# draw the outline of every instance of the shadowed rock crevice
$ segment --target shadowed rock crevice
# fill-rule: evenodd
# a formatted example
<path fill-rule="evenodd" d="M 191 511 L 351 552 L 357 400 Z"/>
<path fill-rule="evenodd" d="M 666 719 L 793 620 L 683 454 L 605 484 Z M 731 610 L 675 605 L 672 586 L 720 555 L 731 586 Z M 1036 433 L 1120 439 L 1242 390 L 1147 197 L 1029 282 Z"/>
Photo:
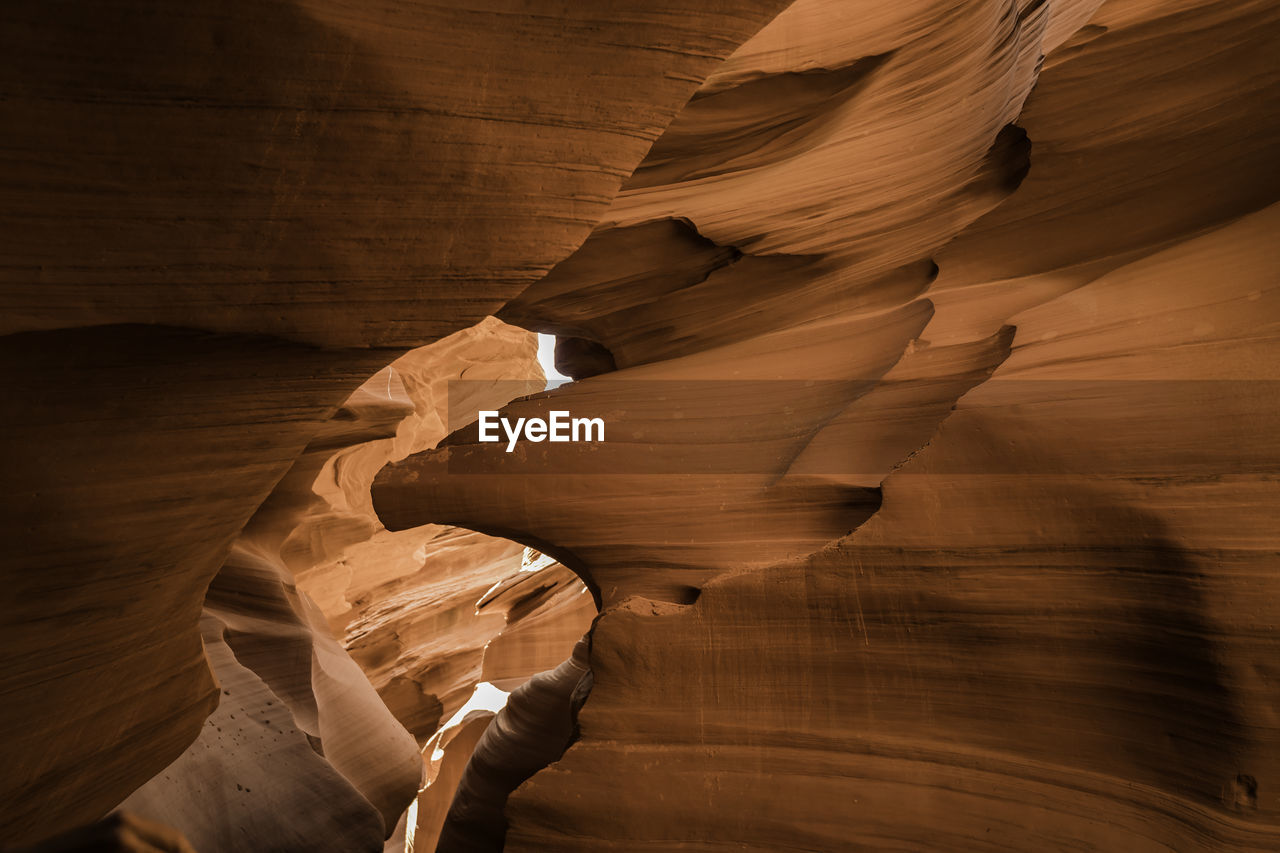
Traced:
<path fill-rule="evenodd" d="M 263 336 L 238 336 L 159 326 L 115 325 L 0 337 L 0 360 L 14 366 L 0 423 L 0 449 L 8 483 L 0 499 L 10 538 L 0 635 L 7 660 L 0 731 L 8 733 L 0 825 L 8 841 L 23 841 L 101 816 L 172 761 L 198 736 L 217 699 L 197 630 L 203 593 L 228 553 L 236 536 L 309 439 L 349 393 L 387 355 L 374 351 L 324 351 Z"/>
<path fill-rule="evenodd" d="M 462 776 L 445 821 L 436 850 L 445 853 L 495 853 L 502 850 L 507 826 L 504 809 L 508 795 L 535 773 L 560 759 L 579 736 L 577 718 L 591 691 L 590 633 L 576 646 L 571 657 L 554 670 L 533 676 L 526 684 L 513 691 L 504 708 L 496 716 L 480 738 Z"/>
<path fill-rule="evenodd" d="M 677 218 L 667 218 L 626 228 L 608 228 L 595 231 L 577 251 L 496 314 L 505 322 L 565 338 L 585 337 L 611 349 L 618 344 L 609 334 L 608 317 L 627 312 L 705 282 L 714 271 L 733 265 L 742 255 L 732 246 L 721 246 L 699 234 L 693 223 Z M 620 367 L 634 362 L 624 359 Z"/>
<path fill-rule="evenodd" d="M 602 344 L 588 339 L 575 337 L 557 337 L 554 353 L 554 364 L 557 371 L 575 381 L 614 371 L 617 367 L 613 354 Z"/>
<path fill-rule="evenodd" d="M 763 75 L 728 88 L 696 93 L 651 149 L 642 164 L 623 185 L 626 190 L 705 179 L 737 171 L 761 167 L 824 143 L 841 111 L 852 103 L 891 54 L 864 57 L 844 67 Z"/>
<path fill-rule="evenodd" d="M 976 192 L 985 184 L 992 187 L 991 193 L 999 199 L 1009 196 L 1020 186 L 1032 167 L 1033 144 L 1025 130 L 1015 124 L 1009 124 L 1001 129 L 986 156 L 982 176 L 973 183 Z"/>

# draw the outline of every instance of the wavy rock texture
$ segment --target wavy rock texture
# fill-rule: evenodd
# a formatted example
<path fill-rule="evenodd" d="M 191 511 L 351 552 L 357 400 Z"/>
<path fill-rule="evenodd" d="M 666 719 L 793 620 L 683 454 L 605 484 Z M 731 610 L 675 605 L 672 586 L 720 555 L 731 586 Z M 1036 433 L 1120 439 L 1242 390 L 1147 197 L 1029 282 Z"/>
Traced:
<path fill-rule="evenodd" d="M 586 644 L 582 639 L 597 611 L 581 582 L 560 565 L 544 559 L 546 565 L 526 571 L 502 584 L 480 602 L 481 610 L 507 606 L 507 625 L 483 650 L 483 679 L 466 704 L 438 729 L 422 751 L 427 760 L 427 778 L 417 800 L 414 845 L 416 850 L 461 850 L 500 847 L 506 826 L 503 811 L 507 795 L 537 770 L 561 756 L 577 730 L 573 720 L 590 687 Z M 570 657 L 555 667 L 546 667 L 547 654 L 571 648 Z"/>
<path fill-rule="evenodd" d="M 11 59 L 0 73 L 0 121 L 9 133 L 0 160 L 0 310 L 5 372 L 13 382 L 3 413 L 7 555 L 3 570 L 3 716 L 0 720 L 0 835 L 20 844 L 99 817 L 172 761 L 199 735 L 216 697 L 197 628 L 202 596 L 242 528 L 290 465 L 355 388 L 403 352 L 473 324 L 521 291 L 580 244 L 659 133 L 714 66 L 786 5 L 782 0 L 599 4 L 572 14 L 558 3 L 394 3 L 362 10 L 328 1 L 174 5 L 143 0 L 16 4 L 0 12 L 0 48 Z"/>
<path fill-rule="evenodd" d="M 331 636 L 317 607 L 295 590 L 287 573 L 269 554 L 240 543 L 209 588 L 204 613 L 221 634 L 213 639 L 227 647 L 213 662 L 229 672 L 237 690 L 215 669 L 223 686 L 222 709 L 185 754 L 123 803 L 124 809 L 177 827 L 200 851 L 236 850 L 250 844 L 257 850 L 380 850 L 416 791 L 423 774 L 416 743 L 382 703 L 361 670 Z M 315 809 L 335 813 L 343 822 L 340 832 L 306 818 Z M 283 759 L 275 752 L 283 740 L 292 754 Z M 312 756 L 302 763 L 295 753 L 305 748 Z M 260 741 L 271 734 L 270 748 Z"/>
<path fill-rule="evenodd" d="M 587 643 L 579 642 L 569 659 L 553 670 L 538 674 L 516 689 L 477 742 L 473 754 L 459 780 L 456 793 L 440 833 L 437 849 L 458 851 L 502 849 L 506 825 L 504 810 L 508 794 L 534 773 L 561 757 L 577 734 L 576 717 L 590 691 L 592 682 Z"/>
<path fill-rule="evenodd" d="M 594 603 L 571 572 L 546 560 L 526 565 L 524 548 L 510 541 L 434 524 L 399 532 L 386 531 L 373 513 L 369 490 L 377 471 L 386 463 L 433 446 L 451 430 L 474 419 L 476 412 L 543 389 L 546 382 L 536 358 L 536 336 L 492 319 L 405 355 L 367 382 L 344 406 L 346 427 L 388 416 L 391 435 L 337 449 L 338 439 L 319 440 L 265 504 L 247 535 L 271 528 L 282 559 L 326 614 L 331 628 L 401 722 L 423 742 L 467 701 L 477 683 L 488 682 L 506 690 L 560 663 L 595 617 Z"/>
<path fill-rule="evenodd" d="M 432 446 L 453 427 L 474 418 L 475 409 L 498 407 L 514 397 L 540 390 L 546 383 L 536 359 L 536 336 L 491 319 L 428 346 L 411 351 L 368 380 L 346 402 L 327 430 L 314 440 L 248 526 L 243 538 L 274 553 L 326 615 L 329 627 L 351 653 L 396 716 L 423 742 L 431 736 L 440 720 L 458 709 L 480 679 L 482 647 L 506 624 L 500 611 L 477 612 L 476 603 L 497 583 L 520 572 L 523 547 L 509 542 L 433 525 L 394 534 L 383 530 L 372 511 L 368 490 L 377 470 L 385 463 Z M 580 631 L 550 655 L 545 667 L 559 662 Z M 449 394 L 465 376 L 461 392 Z"/>
<path fill-rule="evenodd" d="M 992 2 L 979 14 L 951 9 L 946 27 L 905 8 L 856 40 L 857 22 L 796 4 L 748 43 L 705 83 L 639 168 L 584 247 L 501 312 L 507 320 L 596 341 L 613 355 L 618 370 L 552 393 L 558 407 L 606 411 L 625 400 L 627 436 L 616 436 L 575 467 L 574 448 L 538 450 L 541 482 L 562 499 L 532 508 L 517 490 L 472 488 L 476 480 L 447 474 L 474 459 L 478 471 L 519 476 L 528 463 L 519 453 L 495 460 L 467 434 L 449 440 L 450 449 L 383 474 L 381 516 L 394 528 L 421 521 L 422 480 L 429 477 L 438 519 L 479 529 L 537 536 L 561 550 L 548 550 L 584 575 L 605 603 L 636 594 L 674 603 L 689 603 L 703 582 L 731 567 L 758 566 L 814 550 L 857 526 L 878 507 L 878 489 L 783 475 L 818 433 L 890 370 L 933 319 L 933 305 L 917 297 L 937 273 L 927 255 L 1009 193 L 1027 170 L 1025 137 L 1010 127 L 1035 79 L 1039 51 L 1051 16 L 1044 3 L 1021 12 Z M 756 146 L 710 170 L 688 168 L 680 153 L 738 151 L 745 140 Z M 523 416 L 547 404 L 533 400 L 510 408 Z M 615 476 L 585 478 L 578 473 L 584 464 Z M 964 113 L 947 107 L 962 97 L 970 107 Z M 679 475 L 653 482 L 654 468 Z M 855 185 L 830 180 L 847 171 Z M 757 143 L 779 126 L 769 146 Z"/>
<path fill-rule="evenodd" d="M 1276 648 L 1277 227 L 1280 223 L 1280 10 L 1264 0 L 937 0 L 843 5 L 821 0 L 615 0 L 580 9 L 541 0 L 355 6 L 324 0 L 178 5 L 142 0 L 54 1 L 0 11 L 0 124 L 0 360 L 12 384 L 0 419 L 7 556 L 0 574 L 0 839 L 22 845 L 100 817 L 128 798 L 216 849 L 374 849 L 400 826 L 429 752 L 415 829 L 443 850 L 1016 850 L 1263 851 L 1280 847 Z M 516 417 L 561 409 L 606 418 L 607 442 L 497 450 L 440 403 L 444 376 L 474 378 Z M 442 363 L 393 360 L 491 315 L 562 338 L 558 360 L 579 382 L 528 397 L 495 388 L 531 346 L 483 324 L 469 356 L 443 340 Z M 542 668 L 501 713 L 465 710 L 477 683 L 514 684 Z M 524 573 L 517 545 L 528 544 L 560 563 Z M 599 604 L 588 640 L 561 662 Z"/>
<path fill-rule="evenodd" d="M 1277 844 L 1277 744 L 1270 659 L 1275 621 L 1276 364 L 1239 358 L 1241 334 L 1280 333 L 1276 319 L 1259 327 L 1257 313 L 1278 296 L 1270 273 L 1278 208 L 1270 208 L 1013 317 L 1024 340 L 990 380 L 964 397 L 929 445 L 886 479 L 884 507 L 855 534 L 802 561 L 715 580 L 689 608 L 658 610 L 635 598 L 604 614 L 593 633 L 594 690 L 580 717 L 583 740 L 514 798 L 510 849 L 626 849 L 641 841 L 705 850 L 730 837 L 749 849 L 1020 849 L 1268 850 Z M 1135 309 L 1148 319 L 1143 352 L 1132 345 Z M 629 769 L 649 780 L 639 791 L 621 781 Z"/>
<path fill-rule="evenodd" d="M 785 6 L 783 0 L 608 2 L 573 11 L 553 2 L 401 2 L 361 11 L 334 0 L 188 4 L 180 9 L 152 0 L 98 0 L 85 6 L 63 2 L 21 5 L 5 12 L 4 125 L 15 131 L 7 157 L 3 332 L 127 322 L 194 324 L 211 330 L 262 333 L 329 345 L 415 346 L 479 321 L 573 250 L 603 213 L 618 188 L 678 108 L 719 61 Z"/>
<path fill-rule="evenodd" d="M 577 718 L 582 738 L 508 800 L 506 850 L 750 849 L 1271 850 L 1280 842 L 1274 650 L 1277 350 L 1276 225 L 1280 14 L 1268 3 L 917 3 L 853 12 L 801 0 L 749 41 L 697 91 L 581 249 L 500 312 L 503 319 L 578 340 L 563 355 L 584 380 L 506 407 L 512 417 L 563 409 L 604 415 L 613 431 L 605 443 L 490 452 L 468 429 L 380 474 L 372 492 L 379 515 L 393 528 L 433 519 L 535 542 L 583 575 L 605 606 L 591 633 L 592 693 Z M 464 790 L 452 810 L 484 809 L 489 797 Z M 464 837 L 479 850 L 501 846 L 475 829 Z"/>
<path fill-rule="evenodd" d="M 177 827 L 198 850 L 305 850 L 330 851 L 381 850 L 424 781 L 423 761 L 409 732 L 425 742 L 483 680 L 511 688 L 558 663 L 588 627 L 596 607 L 579 579 L 553 562 L 524 565 L 522 545 L 437 525 L 393 534 L 381 529 L 369 508 L 368 487 L 380 465 L 438 442 L 452 421 L 467 422 L 476 407 L 492 407 L 544 386 L 533 334 L 490 320 L 403 356 L 362 385 L 315 437 L 248 524 L 204 599 L 205 644 L 223 690 L 223 703 L 185 754 L 121 804 L 129 812 Z M 294 585 L 295 573 L 331 607 L 328 615 Z M 504 644 L 490 655 L 486 646 L 500 634 Z M 442 788 L 431 794 L 447 803 L 453 792 Z M 447 393 L 465 375 L 464 393 Z M 317 810 L 331 817 L 323 822 L 311 820 Z"/>
<path fill-rule="evenodd" d="M 197 850 L 231 850 L 235 849 L 345 851 L 382 850 L 384 832 L 384 817 L 308 740 L 314 736 L 298 727 L 291 709 L 259 676 L 239 663 L 224 637 L 226 626 L 206 610 L 204 638 L 206 651 L 222 689 L 221 701 L 197 739 L 180 758 L 128 798 L 121 807 L 181 828 Z M 314 820 L 281 822 L 280 813 L 310 813 Z"/>
<path fill-rule="evenodd" d="M 8 486 L 0 499 L 13 547 L 6 553 L 0 636 L 4 659 L 2 817 L 9 840 L 30 840 L 100 816 L 184 751 L 216 704 L 216 693 L 196 629 L 206 588 L 238 533 L 328 413 L 333 383 L 360 381 L 360 353 L 320 352 L 267 339 L 232 337 L 165 328 L 111 326 L 0 338 L 4 364 L 21 365 L 6 399 L 23 407 L 1 419 Z"/>

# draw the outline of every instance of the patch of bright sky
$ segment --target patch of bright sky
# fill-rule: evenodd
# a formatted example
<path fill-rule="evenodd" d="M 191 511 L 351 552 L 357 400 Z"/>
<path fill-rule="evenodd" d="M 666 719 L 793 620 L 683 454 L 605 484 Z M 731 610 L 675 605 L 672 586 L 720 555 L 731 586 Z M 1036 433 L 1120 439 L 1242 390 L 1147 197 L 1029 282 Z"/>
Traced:
<path fill-rule="evenodd" d="M 538 359 L 543 369 L 547 379 L 547 390 L 571 381 L 570 377 L 565 376 L 556 370 L 554 362 L 554 352 L 556 339 L 554 335 L 538 333 Z"/>
<path fill-rule="evenodd" d="M 495 714 L 505 706 L 509 693 L 488 682 L 480 682 L 475 687 L 473 693 L 466 703 L 451 716 L 437 731 L 442 732 L 461 726 L 467 721 L 467 717 L 476 712 L 489 712 Z M 437 744 L 432 753 L 431 762 L 437 762 L 445 758 L 445 753 Z"/>

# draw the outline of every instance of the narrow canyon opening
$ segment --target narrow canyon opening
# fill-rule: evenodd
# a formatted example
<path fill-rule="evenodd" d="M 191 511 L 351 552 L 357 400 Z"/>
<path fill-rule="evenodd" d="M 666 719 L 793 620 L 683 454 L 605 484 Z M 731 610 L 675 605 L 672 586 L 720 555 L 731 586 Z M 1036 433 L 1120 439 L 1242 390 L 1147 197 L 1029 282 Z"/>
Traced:
<path fill-rule="evenodd" d="M 220 688 L 219 703 L 198 738 L 180 758 L 123 802 L 122 810 L 154 820 L 171 820 L 179 807 L 197 815 L 211 755 L 224 756 L 229 745 L 249 746 L 222 772 L 241 798 L 294 785 L 330 814 L 313 831 L 351 837 L 372 832 L 379 816 L 389 836 L 386 851 L 435 851 L 441 833 L 477 821 L 463 809 L 450 818 L 450 807 L 460 783 L 483 816 L 467 833 L 501 850 L 505 793 L 538 768 L 507 760 L 548 763 L 564 751 L 572 721 L 555 697 L 581 705 L 587 688 L 584 638 L 597 612 L 595 599 L 581 579 L 558 561 L 515 541 L 449 525 L 428 523 L 392 532 L 373 513 L 369 488 L 378 469 L 391 461 L 428 450 L 483 409 L 498 409 L 513 399 L 570 381 L 554 370 L 554 340 L 491 319 L 404 355 L 369 378 L 335 411 L 328 428 L 307 447 L 246 526 L 206 595 L 201 624 L 206 653 Z M 306 768 L 285 780 L 267 763 L 283 757 Z M 499 713 L 514 716 L 500 738 L 482 738 Z M 418 795 L 408 804 L 396 798 L 391 789 L 415 778 Z M 209 819 L 203 836 L 216 840 L 235 830 Z M 466 773 L 476 746 L 485 751 L 479 772 Z M 385 766 L 386 755 L 398 755 L 399 766 Z"/>

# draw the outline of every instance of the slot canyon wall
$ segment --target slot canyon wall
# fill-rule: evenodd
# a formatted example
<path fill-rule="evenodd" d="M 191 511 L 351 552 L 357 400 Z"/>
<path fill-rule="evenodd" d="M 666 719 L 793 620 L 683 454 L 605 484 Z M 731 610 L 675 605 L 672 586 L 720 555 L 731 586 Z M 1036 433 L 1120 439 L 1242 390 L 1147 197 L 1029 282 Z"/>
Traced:
<path fill-rule="evenodd" d="M 199 735 L 217 700 L 198 627 L 205 593 L 246 524 L 302 451 L 355 388 L 407 350 L 474 324 L 501 307 L 578 245 L 660 132 L 712 68 L 786 5 L 778 0 L 600 4 L 571 16 L 561 3 L 402 3 L 365 12 L 337 2 L 206 3 L 179 7 L 145 0 L 100 0 L 88 3 L 19 3 L 3 11 L 0 122 L 5 128 L 0 326 L 9 381 L 4 421 L 4 518 L 13 538 L 4 566 L 3 777 L 1 833 L 9 844 L 25 843 L 100 817 L 178 757 Z"/>
<path fill-rule="evenodd" d="M 509 322 L 592 343 L 563 348 L 566 371 L 586 352 L 578 383 L 506 407 L 514 418 L 560 409 L 602 414 L 615 431 L 604 445 L 531 445 L 506 456 L 477 443 L 474 427 L 379 475 L 374 506 L 391 528 L 428 518 L 553 541 L 603 598 L 591 640 L 592 691 L 576 720 L 581 739 L 511 796 L 506 850 L 716 849 L 1269 850 L 1280 844 L 1275 715 L 1277 332 L 1276 9 L 1214 4 L 901 4 L 868 10 L 800 0 L 714 72 L 651 150 L 582 248 L 499 312 Z"/>
<path fill-rule="evenodd" d="M 533 335 L 490 319 L 401 357 L 359 387 L 310 443 L 247 524 L 207 592 L 201 619 L 205 649 L 222 690 L 218 707 L 187 751 L 123 802 L 126 813 L 176 826 L 197 850 L 272 849 L 335 851 L 382 849 L 385 835 L 404 845 L 404 810 L 424 779 L 423 751 L 430 757 L 463 729 L 488 722 L 493 709 L 465 707 L 478 684 L 509 690 L 563 661 L 597 612 L 582 582 L 558 563 L 525 561 L 524 548 L 509 541 L 431 524 L 392 534 L 376 523 L 368 493 L 375 473 L 388 461 L 430 447 L 479 407 L 493 407 L 545 387 Z M 450 401 L 448 387 L 461 376 L 481 394 Z M 451 799 L 452 790 L 432 785 L 422 804 Z M 420 845 L 430 830 L 431 812 L 424 809 L 415 826 Z"/>
<path fill-rule="evenodd" d="M 992 850 L 1263 851 L 1280 848 L 1280 487 L 1280 63 L 1280 6 L 1260 0 L 912 0 L 908 3 L 757 0 L 340 4 L 332 0 L 189 4 L 24 2 L 2 11 L 0 346 L 9 383 L 2 425 L 8 543 L 0 589 L 0 848 L 30 846 L 120 808 L 131 815 L 98 827 L 124 849 L 161 850 L 164 836 L 210 851 Z M 564 409 L 605 419 L 604 443 L 481 444 L 473 413 L 497 407 L 514 419 Z M 545 392 L 533 331 L 557 335 L 557 366 L 576 381 Z"/>

